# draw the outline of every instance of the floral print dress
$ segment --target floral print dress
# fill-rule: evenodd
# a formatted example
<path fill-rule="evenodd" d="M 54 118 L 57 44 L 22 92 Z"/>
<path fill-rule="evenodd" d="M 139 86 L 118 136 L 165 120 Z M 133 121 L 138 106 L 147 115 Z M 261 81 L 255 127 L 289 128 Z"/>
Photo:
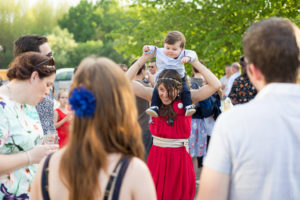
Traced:
<path fill-rule="evenodd" d="M 27 151 L 31 149 L 42 142 L 43 138 L 43 133 L 40 122 L 27 115 L 28 111 L 26 106 L 28 105 L 21 104 L 11 100 L 7 97 L 0 94 L 0 154 L 12 154 Z M 37 169 L 38 165 L 33 164 L 20 168 L 14 171 L 6 172 L 8 173 L 0 176 L 0 199 L 29 199 L 30 185 L 33 179 Z"/>

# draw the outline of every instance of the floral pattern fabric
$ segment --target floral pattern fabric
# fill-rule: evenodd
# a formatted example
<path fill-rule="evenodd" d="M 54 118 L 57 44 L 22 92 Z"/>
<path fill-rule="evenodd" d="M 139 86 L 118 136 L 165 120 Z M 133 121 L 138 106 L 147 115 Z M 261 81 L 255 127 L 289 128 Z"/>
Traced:
<path fill-rule="evenodd" d="M 229 98 L 230 98 L 233 105 L 238 104 L 246 103 L 247 102 L 254 98 L 257 93 L 256 89 L 255 88 L 252 84 L 247 76 L 239 76 L 239 77 L 235 79 L 231 90 L 229 94 Z"/>
<path fill-rule="evenodd" d="M 28 105 L 21 104 L 13 101 L 4 95 L 0 95 L 0 117 L 1 121 L 0 126 L 0 154 L 10 154 L 27 151 L 31 149 L 42 142 L 43 138 L 43 132 L 40 124 L 38 120 L 34 119 L 36 117 L 27 115 L 28 111 Z M 0 199 L 29 199 L 30 185 L 33 179 L 37 169 L 38 165 L 33 164 L 18 169 L 14 171 L 11 171 L 6 174 L 0 176 Z"/>
<path fill-rule="evenodd" d="M 202 119 L 193 118 L 191 122 L 191 134 L 189 138 L 189 148 L 191 156 L 192 157 L 201 157 L 206 155 L 207 137 L 207 130 L 205 121 Z"/>

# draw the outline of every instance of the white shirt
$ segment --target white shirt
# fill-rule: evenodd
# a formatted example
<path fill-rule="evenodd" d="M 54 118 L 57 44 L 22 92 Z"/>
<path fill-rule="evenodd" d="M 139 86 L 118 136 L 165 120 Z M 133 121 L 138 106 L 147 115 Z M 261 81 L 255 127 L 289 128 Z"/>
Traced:
<path fill-rule="evenodd" d="M 214 128 L 210 145 L 204 164 L 207 167 L 218 171 L 230 175 L 230 184 L 229 199 L 234 200 L 293 200 L 300 199 L 300 85 L 280 83 L 272 83 L 264 87 L 253 100 L 248 103 L 235 106 L 231 109 L 221 114 L 216 123 Z"/>
<path fill-rule="evenodd" d="M 223 87 L 224 84 L 225 88 L 223 90 L 224 94 L 226 91 L 226 89 L 228 81 L 230 77 L 228 77 L 225 75 L 221 77 L 220 81 Z"/>
<path fill-rule="evenodd" d="M 229 79 L 227 84 L 226 89 L 225 95 L 228 96 L 231 90 L 234 80 L 241 75 L 240 72 L 235 72 L 237 73 L 232 74 Z"/>

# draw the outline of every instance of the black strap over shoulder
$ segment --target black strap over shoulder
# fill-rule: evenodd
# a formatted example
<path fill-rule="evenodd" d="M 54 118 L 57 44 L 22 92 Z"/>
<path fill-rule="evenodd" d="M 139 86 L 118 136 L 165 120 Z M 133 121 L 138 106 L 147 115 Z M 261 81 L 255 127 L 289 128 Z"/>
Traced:
<path fill-rule="evenodd" d="M 123 179 L 129 164 L 131 158 L 126 156 L 120 159 L 112 173 L 107 184 L 103 200 L 108 200 L 111 193 L 113 191 L 111 200 L 118 200 Z M 42 180 L 41 187 L 42 195 L 44 200 L 50 200 L 49 191 L 48 192 L 49 185 L 48 180 L 49 171 L 49 167 L 48 169 L 50 159 L 53 154 L 53 153 L 48 155 L 44 163 L 42 171 Z"/>
<path fill-rule="evenodd" d="M 123 179 L 129 164 L 130 160 L 130 158 L 128 157 L 124 157 L 122 160 L 122 165 L 118 175 L 116 181 L 113 193 L 112 200 L 117 200 L 119 199 L 119 195 Z"/>
<path fill-rule="evenodd" d="M 130 157 L 122 157 L 119 161 L 110 177 L 107 185 L 105 191 L 104 198 L 102 199 L 107 200 L 108 200 L 111 193 L 113 191 L 111 200 L 117 200 L 119 199 L 119 195 L 123 179 L 127 169 L 130 161 Z"/>
<path fill-rule="evenodd" d="M 52 153 L 47 156 L 43 166 L 42 173 L 42 177 L 40 178 L 42 178 L 41 182 L 42 180 L 41 187 L 42 195 L 44 200 L 50 200 L 49 193 L 48 189 L 49 189 L 48 179 L 49 169 L 48 167 L 50 159 L 53 154 L 54 153 Z"/>

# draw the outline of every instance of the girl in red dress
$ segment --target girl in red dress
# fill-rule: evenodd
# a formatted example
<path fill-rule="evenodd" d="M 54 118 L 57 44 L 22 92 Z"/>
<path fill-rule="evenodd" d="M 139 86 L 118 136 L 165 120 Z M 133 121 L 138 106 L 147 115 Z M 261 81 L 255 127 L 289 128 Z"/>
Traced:
<path fill-rule="evenodd" d="M 59 141 L 59 148 L 61 148 L 67 143 L 68 139 L 69 131 L 70 121 L 72 117 L 72 114 L 68 105 L 68 93 L 65 91 L 61 91 L 63 92 L 59 92 L 58 96 L 58 100 L 60 104 L 60 105 L 54 112 L 54 123 L 58 133 Z"/>
<path fill-rule="evenodd" d="M 147 164 L 153 177 L 157 193 L 157 199 L 162 200 L 190 200 L 194 199 L 196 189 L 195 176 L 193 165 L 188 149 L 188 140 L 191 130 L 191 117 L 185 116 L 184 108 L 180 98 L 180 94 L 182 85 L 182 81 L 178 73 L 174 70 L 165 70 L 159 74 L 156 85 L 162 104 L 159 109 L 159 117 L 153 117 L 150 123 L 150 130 L 153 137 L 153 144 L 150 151 Z M 197 102 L 206 99 L 221 87 L 221 84 L 215 75 L 214 75 L 203 65 L 197 59 L 191 63 L 203 76 L 207 81 L 208 84 L 196 90 L 191 90 L 192 101 Z M 151 100 L 152 89 L 147 88 L 137 82 L 132 82 L 133 89 L 136 95 L 147 100 Z M 126 74 L 132 80 L 139 69 L 151 56 L 144 54 L 141 58 L 130 67 Z"/>

